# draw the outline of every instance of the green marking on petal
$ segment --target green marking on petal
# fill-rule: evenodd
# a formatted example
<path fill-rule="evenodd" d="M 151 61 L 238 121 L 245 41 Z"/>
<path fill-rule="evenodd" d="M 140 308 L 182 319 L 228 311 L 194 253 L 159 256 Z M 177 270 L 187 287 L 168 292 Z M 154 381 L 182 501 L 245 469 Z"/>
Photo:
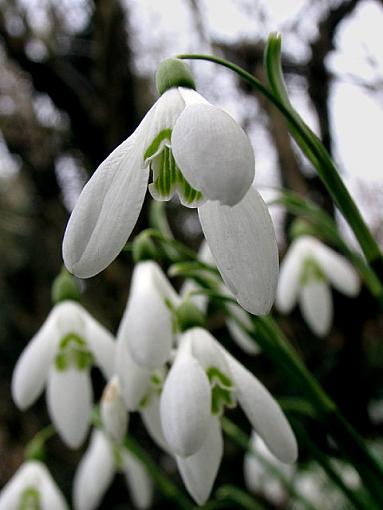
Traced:
<path fill-rule="evenodd" d="M 54 359 L 55 367 L 57 370 L 62 372 L 66 370 L 70 367 L 74 367 L 80 370 L 86 370 L 94 363 L 94 357 L 90 350 L 88 349 L 87 342 L 77 334 L 73 332 L 71 332 L 64 336 L 59 345 L 59 350 Z"/>
<path fill-rule="evenodd" d="M 32 487 L 27 487 L 22 493 L 20 498 L 20 502 L 18 506 L 18 510 L 42 510 L 41 500 L 40 495 L 36 488 Z"/>
<path fill-rule="evenodd" d="M 317 280 L 318 281 L 326 281 L 326 278 L 322 270 L 319 265 L 313 257 L 307 257 L 304 261 L 303 266 L 300 277 L 300 282 L 301 286 L 305 286 L 310 282 Z"/>
<path fill-rule="evenodd" d="M 144 160 L 145 160 L 155 155 L 156 153 L 159 149 L 161 144 L 164 140 L 168 140 L 170 143 L 172 130 L 170 128 L 166 128 L 159 133 L 158 134 L 151 143 L 147 149 L 144 154 Z"/>
<path fill-rule="evenodd" d="M 208 368 L 206 371 L 208 378 L 212 388 L 212 398 L 211 411 L 213 415 L 222 415 L 224 411 L 225 407 L 231 408 L 235 407 L 236 403 L 234 395 L 232 382 L 228 376 L 220 371 L 218 368 L 213 366 Z"/>

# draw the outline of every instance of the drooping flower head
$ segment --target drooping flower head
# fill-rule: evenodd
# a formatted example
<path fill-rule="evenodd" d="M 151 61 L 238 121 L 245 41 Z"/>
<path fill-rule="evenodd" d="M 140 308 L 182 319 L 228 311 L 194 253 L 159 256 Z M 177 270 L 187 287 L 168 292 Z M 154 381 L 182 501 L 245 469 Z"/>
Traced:
<path fill-rule="evenodd" d="M 38 461 L 32 460 L 24 463 L 17 471 L 9 482 L 5 485 L 0 494 L 0 510 L 28 510 L 32 509 L 43 510 L 69 510 L 64 498 L 60 490 L 57 486 L 44 464 Z"/>
<path fill-rule="evenodd" d="M 260 314 L 268 313 L 274 300 L 278 269 L 278 254 L 273 226 L 266 206 L 257 192 L 250 187 L 254 176 L 254 156 L 249 139 L 237 123 L 224 111 L 210 104 L 197 92 L 190 73 L 184 64 L 176 59 L 169 59 L 160 65 L 157 75 L 158 90 L 161 96 L 146 115 L 134 133 L 113 151 L 99 167 L 84 188 L 69 220 L 63 242 L 63 258 L 68 269 L 79 277 L 86 278 L 97 274 L 110 264 L 123 248 L 139 216 L 150 177 L 149 191 L 156 200 L 169 200 L 176 191 L 183 204 L 189 207 L 198 207 L 201 225 L 224 281 L 240 304 L 251 313 Z"/>
<path fill-rule="evenodd" d="M 112 335 L 100 324 L 79 304 L 73 301 L 63 301 L 53 307 L 45 322 L 29 343 L 18 360 L 12 378 L 12 396 L 18 407 L 23 410 L 29 407 L 39 396 L 46 385 L 46 392 L 48 411 L 53 423 L 64 441 L 71 447 L 76 448 L 84 441 L 89 425 L 93 400 L 90 372 L 93 363 L 99 367 L 106 379 L 112 376 L 114 359 L 114 343 Z"/>
<path fill-rule="evenodd" d="M 277 292 L 276 305 L 277 309 L 283 313 L 289 313 L 298 299 L 304 319 L 316 335 L 323 336 L 327 334 L 331 326 L 333 314 L 333 306 L 329 282 L 340 292 L 351 297 L 356 296 L 360 289 L 360 280 L 354 268 L 345 258 L 326 246 L 316 238 L 305 234 L 293 241 L 282 263 Z"/>

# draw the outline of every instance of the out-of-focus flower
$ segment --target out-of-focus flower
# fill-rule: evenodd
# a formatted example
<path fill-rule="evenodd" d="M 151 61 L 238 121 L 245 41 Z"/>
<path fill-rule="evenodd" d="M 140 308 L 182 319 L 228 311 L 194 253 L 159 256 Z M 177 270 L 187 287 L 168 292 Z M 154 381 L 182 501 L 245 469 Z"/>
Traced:
<path fill-rule="evenodd" d="M 281 265 L 280 277 L 277 291 L 276 306 L 281 313 L 289 313 L 298 299 L 303 317 L 314 333 L 319 336 L 323 336 L 327 334 L 331 326 L 333 314 L 333 305 L 329 282 L 340 292 L 351 297 L 357 295 L 360 289 L 360 280 L 352 265 L 342 256 L 326 246 L 318 240 L 311 236 L 306 235 L 297 238 L 291 245 Z"/>
<path fill-rule="evenodd" d="M 27 461 L 20 467 L 9 482 L 5 485 L 0 494 L 0 510 L 27 510 L 31 509 L 48 510 L 69 510 L 64 498 L 60 490 L 57 486 L 44 464 L 38 461 Z"/>
<path fill-rule="evenodd" d="M 111 483 L 116 472 L 124 473 L 129 490 L 131 498 L 135 506 L 140 509 L 145 509 L 150 507 L 152 499 L 152 485 L 143 465 L 125 448 L 120 444 L 113 441 L 101 430 L 95 429 L 92 434 L 89 446 L 79 465 L 75 475 L 73 490 L 73 502 L 75 510 L 96 510 Z"/>
<path fill-rule="evenodd" d="M 189 72 L 180 61 L 170 59 L 170 63 L 166 61 L 157 74 L 161 96 L 144 118 L 134 133 L 111 153 L 99 167 L 84 188 L 69 220 L 63 242 L 63 257 L 67 268 L 79 277 L 87 278 L 97 274 L 110 264 L 123 248 L 138 218 L 144 199 L 151 170 L 154 177 L 149 189 L 154 199 L 167 200 L 177 191 L 183 204 L 192 207 L 199 207 L 199 215 L 203 231 L 216 260 L 218 268 L 226 284 L 241 305 L 253 314 L 266 314 L 270 310 L 275 296 L 278 268 L 278 254 L 274 231 L 267 208 L 259 194 L 251 186 L 254 175 L 254 156 L 249 139 L 236 122 L 224 111 L 210 104 L 194 90 L 194 84 Z M 175 78 L 172 77 L 172 66 L 176 66 Z"/>
<path fill-rule="evenodd" d="M 291 481 L 296 470 L 294 465 L 288 465 L 279 461 L 275 456 L 271 454 L 261 438 L 253 431 L 251 436 L 250 445 L 252 451 L 246 452 L 244 460 L 244 476 L 246 485 L 249 490 L 256 494 L 261 494 L 272 503 L 277 506 L 281 504 L 286 497 L 286 491 L 284 486 L 280 479 L 273 475 L 268 465 L 274 470 L 277 470 L 287 481 Z"/>
<path fill-rule="evenodd" d="M 54 425 L 67 445 L 74 448 L 80 446 L 88 431 L 93 401 L 90 373 L 92 365 L 97 365 L 107 380 L 113 375 L 114 353 L 114 343 L 112 335 L 100 324 L 78 303 L 71 301 L 64 301 L 54 306 L 45 322 L 29 343 L 18 360 L 12 377 L 12 396 L 18 407 L 23 410 L 29 407 L 39 396 L 46 385 L 48 411 Z"/>
<path fill-rule="evenodd" d="M 105 388 L 103 392 L 100 404 L 100 412 L 101 418 L 105 432 L 109 435 L 111 439 L 117 443 L 121 443 L 127 430 L 128 422 L 128 414 L 126 405 L 122 397 L 119 380 L 117 375 L 114 375 Z"/>
<path fill-rule="evenodd" d="M 160 415 L 163 434 L 170 451 L 175 455 L 180 473 L 188 490 L 198 504 L 203 504 L 208 498 L 221 461 L 223 445 L 219 417 L 224 411 L 225 407 L 232 407 L 239 403 L 256 431 L 261 436 L 275 456 L 283 462 L 290 463 L 295 462 L 297 455 L 297 446 L 295 437 L 280 407 L 262 384 L 245 368 L 220 346 L 218 342 L 203 328 L 192 328 L 182 335 L 175 359 L 165 381 L 160 399 Z"/>

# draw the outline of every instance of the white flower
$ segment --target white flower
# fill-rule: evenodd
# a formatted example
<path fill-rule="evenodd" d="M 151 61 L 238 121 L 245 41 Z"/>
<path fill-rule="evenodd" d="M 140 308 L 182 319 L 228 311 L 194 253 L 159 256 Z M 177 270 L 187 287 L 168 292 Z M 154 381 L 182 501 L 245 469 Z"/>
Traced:
<path fill-rule="evenodd" d="M 304 319 L 316 335 L 323 336 L 327 334 L 331 326 L 333 313 L 333 306 L 329 282 L 340 292 L 351 297 L 357 295 L 360 289 L 360 281 L 358 275 L 351 264 L 343 257 L 313 237 L 307 235 L 300 237 L 293 241 L 282 263 L 279 282 L 277 291 L 276 306 L 281 313 L 289 313 L 298 299 L 301 310 Z"/>
<path fill-rule="evenodd" d="M 5 485 L 0 494 L 0 510 L 27 510 L 31 509 L 48 510 L 69 510 L 69 509 L 62 494 L 44 464 L 38 461 L 27 461 L 20 467 L 9 482 Z"/>
<path fill-rule="evenodd" d="M 107 380 L 113 375 L 114 344 L 112 335 L 101 325 L 78 303 L 71 301 L 64 301 L 54 306 L 45 322 L 29 343 L 18 360 L 12 377 L 12 392 L 13 398 L 18 407 L 23 410 L 29 407 L 39 396 L 46 384 L 48 412 L 55 426 L 65 443 L 74 448 L 79 446 L 84 440 L 88 430 L 92 407 L 93 397 L 90 376 L 90 368 L 95 363 L 100 369 Z"/>
<path fill-rule="evenodd" d="M 280 479 L 271 472 L 274 470 L 281 474 L 286 481 L 291 481 L 295 472 L 295 466 L 282 463 L 277 458 L 272 455 L 260 437 L 253 431 L 250 440 L 250 446 L 251 450 L 245 454 L 244 463 L 244 477 L 247 488 L 252 492 L 257 494 L 262 493 L 270 502 L 279 507 L 286 497 L 286 490 Z"/>
<path fill-rule="evenodd" d="M 169 359 L 174 337 L 172 321 L 172 314 L 169 306 L 175 307 L 179 304 L 180 299 L 158 264 L 152 261 L 138 262 L 134 268 L 128 302 L 117 335 L 117 343 L 126 342 L 132 359 L 139 365 L 150 370 L 160 367 Z M 123 365 L 118 372 L 123 381 L 124 376 L 120 373 L 126 370 Z M 117 363 L 121 365 L 119 359 L 119 352 L 116 356 Z"/>
<path fill-rule="evenodd" d="M 111 483 L 116 472 L 122 472 L 125 476 L 132 500 L 135 506 L 140 509 L 150 508 L 152 497 L 152 485 L 143 465 L 124 447 L 110 440 L 104 432 L 95 429 L 92 434 L 89 446 L 79 465 L 75 475 L 73 490 L 73 502 L 75 510 L 96 510 Z"/>
<path fill-rule="evenodd" d="M 167 200 L 177 191 L 183 204 L 193 208 L 198 206 L 202 228 L 224 280 L 240 304 L 251 313 L 267 314 L 273 303 L 277 281 L 278 255 L 274 231 L 267 208 L 259 194 L 250 187 L 254 176 L 254 158 L 251 144 L 243 131 L 227 113 L 211 105 L 193 89 L 182 87 L 174 87 L 165 91 L 149 111 L 133 134 L 113 151 L 99 167 L 84 188 L 69 220 L 63 242 L 63 256 L 66 267 L 73 273 L 82 278 L 91 277 L 106 268 L 120 252 L 128 239 L 137 220 L 143 203 L 151 169 L 154 181 L 148 187 L 154 199 Z"/>
<path fill-rule="evenodd" d="M 126 405 L 122 397 L 118 376 L 114 375 L 105 388 L 102 395 L 100 406 L 100 412 L 101 418 L 105 431 L 113 441 L 120 443 L 123 439 L 126 433 L 128 424 L 128 414 Z"/>
<path fill-rule="evenodd" d="M 294 434 L 279 406 L 263 385 L 245 368 L 220 346 L 218 342 L 205 330 L 200 328 L 192 328 L 182 335 L 177 355 L 165 381 L 160 399 L 160 412 L 162 429 L 167 445 L 176 457 L 178 466 L 186 486 L 193 497 L 201 505 L 208 499 L 222 456 L 222 438 L 218 419 L 226 407 L 233 407 L 238 401 L 255 430 L 263 439 L 275 456 L 285 463 L 295 462 L 297 455 L 297 446 Z"/>

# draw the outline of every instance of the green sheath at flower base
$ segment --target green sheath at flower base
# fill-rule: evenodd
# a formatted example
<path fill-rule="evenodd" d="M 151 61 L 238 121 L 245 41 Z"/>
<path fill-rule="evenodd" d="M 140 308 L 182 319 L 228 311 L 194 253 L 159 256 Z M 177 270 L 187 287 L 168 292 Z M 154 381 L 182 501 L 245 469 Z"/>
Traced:
<path fill-rule="evenodd" d="M 189 329 L 196 327 L 203 327 L 206 321 L 204 315 L 196 305 L 187 299 L 183 301 L 175 311 L 175 318 L 179 332 L 184 332 Z"/>
<path fill-rule="evenodd" d="M 158 67 L 156 73 L 156 87 L 160 96 L 169 89 L 175 87 L 183 87 L 196 89 L 195 83 L 191 72 L 188 66 L 180 60 L 175 58 L 168 58 L 161 62 Z"/>
<path fill-rule="evenodd" d="M 147 231 L 145 231 L 136 236 L 133 242 L 133 248 L 132 253 L 134 262 L 136 263 L 147 260 L 154 260 L 157 258 L 158 254 L 155 244 L 150 237 Z"/>
<path fill-rule="evenodd" d="M 291 226 L 289 229 L 289 236 L 291 240 L 295 239 L 302 236 L 307 236 L 307 235 L 315 237 L 318 233 L 318 231 L 311 224 L 304 220 L 299 218 L 292 222 Z"/>

